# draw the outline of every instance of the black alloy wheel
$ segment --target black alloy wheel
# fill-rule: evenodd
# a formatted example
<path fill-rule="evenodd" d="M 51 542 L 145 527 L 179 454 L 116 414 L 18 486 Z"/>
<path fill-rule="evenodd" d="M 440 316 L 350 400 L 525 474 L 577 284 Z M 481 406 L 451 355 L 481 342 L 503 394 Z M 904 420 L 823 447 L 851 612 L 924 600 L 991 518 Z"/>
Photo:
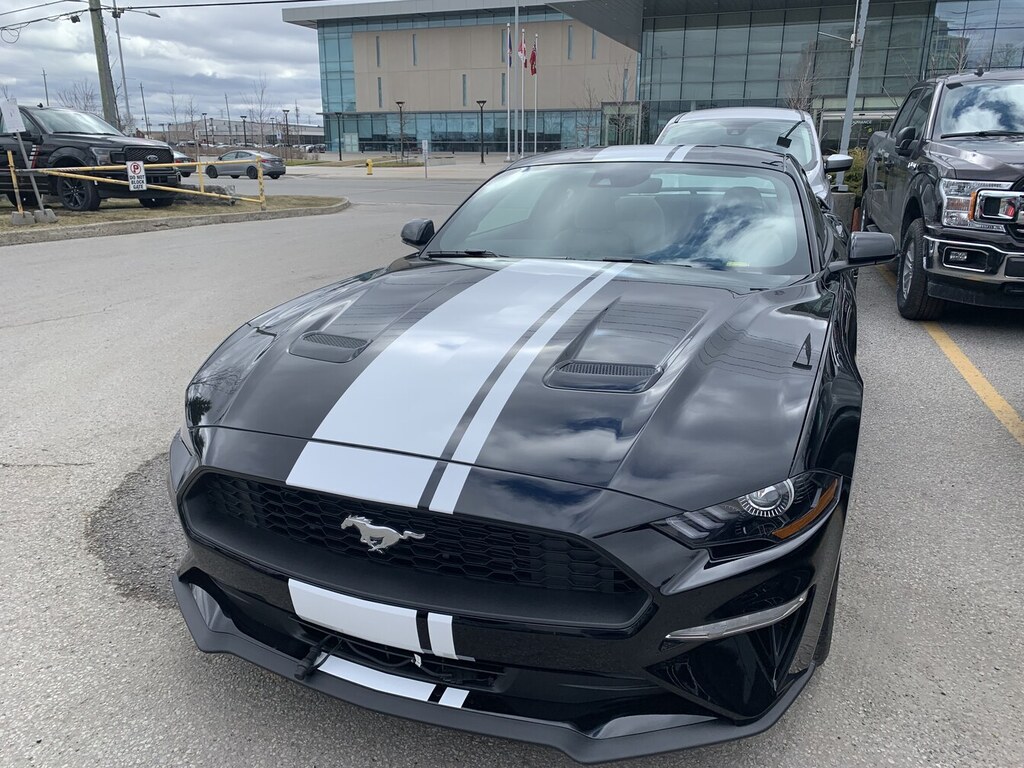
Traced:
<path fill-rule="evenodd" d="M 215 166 L 207 166 L 206 173 L 208 178 L 214 179 L 218 177 L 218 172 Z"/>
<path fill-rule="evenodd" d="M 897 272 L 896 297 L 898 310 L 903 317 L 912 320 L 933 320 L 941 315 L 945 304 L 943 300 L 929 296 L 927 290 L 927 274 L 922 263 L 925 253 L 924 224 L 922 219 L 917 219 L 910 225 L 904 238 Z"/>
<path fill-rule="evenodd" d="M 100 194 L 94 183 L 78 179 L 57 177 L 57 194 L 63 207 L 68 210 L 78 212 L 96 211 L 99 207 L 101 202 Z"/>
<path fill-rule="evenodd" d="M 174 202 L 174 197 L 167 197 L 165 198 L 139 198 L 139 201 L 144 208 L 162 208 L 171 206 Z"/>
<path fill-rule="evenodd" d="M 246 174 L 249 179 L 257 179 L 258 175 L 257 167 L 251 166 L 247 168 Z"/>

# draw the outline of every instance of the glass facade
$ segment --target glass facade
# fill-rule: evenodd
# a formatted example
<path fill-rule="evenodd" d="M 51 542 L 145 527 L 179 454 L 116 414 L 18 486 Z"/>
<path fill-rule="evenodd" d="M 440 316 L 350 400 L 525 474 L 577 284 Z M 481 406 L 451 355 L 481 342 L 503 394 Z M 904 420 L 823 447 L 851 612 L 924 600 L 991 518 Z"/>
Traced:
<path fill-rule="evenodd" d="M 844 109 L 851 62 L 850 38 L 854 23 L 854 3 L 833 4 L 783 3 L 781 9 L 646 16 L 643 21 L 640 99 L 648 105 L 646 136 L 652 140 L 673 115 L 694 109 L 730 106 L 791 106 L 818 113 Z M 911 0 L 870 3 L 856 108 L 860 111 L 892 112 L 915 82 L 925 77 L 982 66 L 986 68 L 1017 68 L 1024 64 L 1024 0 Z M 665 3 L 655 7 L 685 5 Z"/>
<path fill-rule="evenodd" d="M 349 151 L 380 152 L 397 151 L 400 137 L 404 135 L 407 149 L 418 145 L 425 139 L 430 141 L 431 150 L 440 152 L 463 151 L 479 151 L 479 111 L 404 113 L 401 131 L 398 113 L 358 113 L 324 116 L 325 141 L 334 152 L 341 146 Z M 537 140 L 538 152 L 599 144 L 602 117 L 600 110 L 540 110 L 537 117 L 538 133 Z M 485 151 L 502 153 L 506 152 L 507 128 L 506 114 L 504 110 L 483 113 Z M 526 114 L 526 148 L 533 150 L 534 114 L 529 110 Z"/>

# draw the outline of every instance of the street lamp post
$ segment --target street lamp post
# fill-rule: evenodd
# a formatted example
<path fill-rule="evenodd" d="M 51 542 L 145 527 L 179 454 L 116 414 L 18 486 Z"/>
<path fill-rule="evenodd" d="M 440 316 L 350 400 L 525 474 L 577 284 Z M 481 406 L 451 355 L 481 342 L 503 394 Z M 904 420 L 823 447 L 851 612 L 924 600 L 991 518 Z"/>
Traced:
<path fill-rule="evenodd" d="M 289 109 L 283 109 L 285 134 L 284 143 L 286 146 L 290 146 L 289 133 L 289 126 L 288 119 Z"/>
<path fill-rule="evenodd" d="M 160 124 L 163 136 L 164 143 L 168 141 L 167 132 L 167 128 L 166 130 L 167 123 L 161 122 Z"/>
<path fill-rule="evenodd" d="M 396 101 L 399 111 L 400 145 L 400 159 L 404 161 L 404 122 L 403 115 L 404 101 Z"/>
<path fill-rule="evenodd" d="M 207 113 L 203 111 L 202 115 L 204 126 L 204 132 L 206 139 L 206 143 L 208 147 L 210 144 L 210 137 L 209 128 L 207 120 Z"/>
<path fill-rule="evenodd" d="M 125 125 L 132 123 L 131 109 L 127 86 L 125 68 L 119 24 L 119 19 L 125 11 L 117 7 L 116 0 L 112 4 L 111 14 L 115 21 L 115 30 L 118 49 L 122 82 L 122 87 L 125 103 Z M 136 11 L 155 18 L 160 18 L 159 14 L 149 11 Z"/>
<path fill-rule="evenodd" d="M 479 106 L 480 111 L 479 116 L 479 128 L 480 150 L 480 160 L 482 164 L 485 162 L 484 155 L 484 140 L 483 117 L 483 110 L 486 100 L 478 100 L 476 102 Z"/>
<path fill-rule="evenodd" d="M 247 115 L 241 115 L 240 117 L 242 122 L 243 132 L 243 147 L 247 146 L 248 143 L 247 138 L 246 125 Z"/>

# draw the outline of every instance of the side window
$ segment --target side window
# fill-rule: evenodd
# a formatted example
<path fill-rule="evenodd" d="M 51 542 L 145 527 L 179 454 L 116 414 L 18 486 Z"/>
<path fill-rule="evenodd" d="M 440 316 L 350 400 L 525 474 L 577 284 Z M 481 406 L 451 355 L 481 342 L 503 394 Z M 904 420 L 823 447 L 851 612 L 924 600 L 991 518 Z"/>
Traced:
<path fill-rule="evenodd" d="M 893 137 L 904 127 L 907 125 L 924 89 L 917 89 L 911 92 L 903 106 L 895 118 L 890 128 L 890 132 Z"/>
<path fill-rule="evenodd" d="M 923 91 L 921 97 L 915 106 L 909 117 L 907 125 L 916 128 L 915 135 L 919 138 L 923 137 L 926 125 L 931 108 L 934 94 L 934 90 L 930 88 Z"/>

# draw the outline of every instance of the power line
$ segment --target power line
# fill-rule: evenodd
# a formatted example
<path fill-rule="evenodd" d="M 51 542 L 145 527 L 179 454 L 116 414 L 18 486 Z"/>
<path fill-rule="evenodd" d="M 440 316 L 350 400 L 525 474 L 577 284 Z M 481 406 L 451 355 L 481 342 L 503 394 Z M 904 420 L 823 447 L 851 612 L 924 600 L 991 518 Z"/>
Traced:
<path fill-rule="evenodd" d="M 179 8 L 197 8 L 235 6 L 270 5 L 293 4 L 297 3 L 308 4 L 322 2 L 337 2 L 337 0 L 218 0 L 214 2 L 205 3 L 201 2 L 172 4 L 161 4 L 126 6 L 122 10 L 172 9 Z"/>
<path fill-rule="evenodd" d="M 0 16 L 4 16 L 23 12 L 53 5 L 60 4 L 67 2 L 82 2 L 85 0 L 52 0 L 49 2 L 41 3 L 36 5 L 25 7 L 18 9 L 0 13 Z"/>

